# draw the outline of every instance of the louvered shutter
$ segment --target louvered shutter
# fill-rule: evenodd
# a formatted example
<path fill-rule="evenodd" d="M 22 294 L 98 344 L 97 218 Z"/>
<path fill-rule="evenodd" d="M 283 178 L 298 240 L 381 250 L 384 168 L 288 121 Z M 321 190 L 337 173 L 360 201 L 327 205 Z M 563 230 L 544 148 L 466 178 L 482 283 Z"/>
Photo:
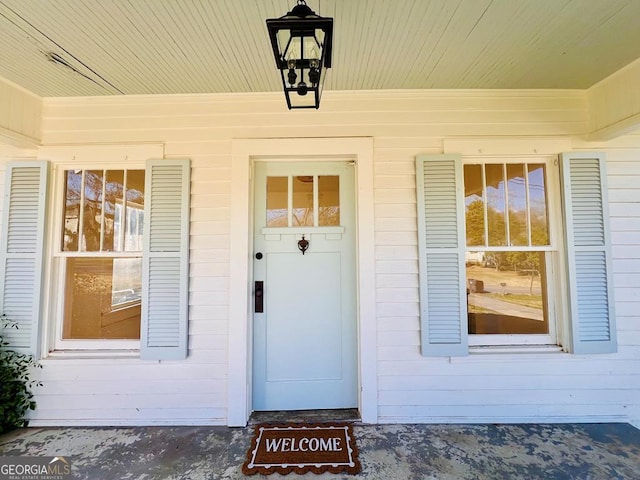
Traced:
<path fill-rule="evenodd" d="M 141 337 L 141 359 L 174 360 L 186 358 L 188 349 L 188 280 L 190 165 L 189 160 L 149 160 L 146 167 L 145 192 L 145 245 L 143 263 L 143 291 Z"/>
<path fill-rule="evenodd" d="M 416 160 L 419 249 L 421 341 L 423 356 L 463 356 L 468 354 L 466 288 L 464 265 L 464 210 L 462 164 L 459 156 L 449 155 L 418 156 Z"/>
<path fill-rule="evenodd" d="M 611 253 L 604 154 L 568 153 L 561 156 L 567 257 L 569 279 L 571 330 L 571 352 L 576 353 L 608 353 L 616 351 L 616 339 L 615 318 L 613 306 Z"/>
<path fill-rule="evenodd" d="M 1 299 L 0 312 L 4 313 L 8 319 L 18 324 L 18 329 L 8 329 L 4 331 L 4 336 L 14 350 L 39 356 L 40 309 L 43 275 L 43 247 L 49 166 L 46 161 L 31 161 L 29 162 L 12 162 L 7 164 L 0 252 L 0 285 Z"/>

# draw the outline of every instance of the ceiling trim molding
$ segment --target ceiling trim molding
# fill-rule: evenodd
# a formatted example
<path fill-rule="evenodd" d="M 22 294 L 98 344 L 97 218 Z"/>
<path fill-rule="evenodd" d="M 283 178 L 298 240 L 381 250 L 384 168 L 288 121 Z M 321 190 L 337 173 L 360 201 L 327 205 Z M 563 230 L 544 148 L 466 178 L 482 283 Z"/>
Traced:
<path fill-rule="evenodd" d="M 4 143 L 18 148 L 25 149 L 31 149 L 38 148 L 41 144 L 39 139 L 22 134 L 16 132 L 0 126 L 0 143 Z"/>

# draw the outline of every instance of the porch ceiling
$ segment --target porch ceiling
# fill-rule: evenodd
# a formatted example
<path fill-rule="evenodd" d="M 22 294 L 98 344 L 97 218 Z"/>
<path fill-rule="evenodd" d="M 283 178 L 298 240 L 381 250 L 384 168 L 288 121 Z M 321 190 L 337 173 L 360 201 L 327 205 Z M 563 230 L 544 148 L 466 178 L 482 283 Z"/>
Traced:
<path fill-rule="evenodd" d="M 308 0 L 309 6 L 321 15 L 335 18 L 334 60 L 324 88 L 333 90 L 456 88 L 587 88 L 640 57 L 640 0 Z M 291 9 L 297 0 L 0 0 L 0 76 L 42 97 L 130 94 L 253 92 L 278 91 L 281 87 L 267 39 L 265 19 L 281 16 Z M 77 71 L 60 66 L 64 61 Z"/>

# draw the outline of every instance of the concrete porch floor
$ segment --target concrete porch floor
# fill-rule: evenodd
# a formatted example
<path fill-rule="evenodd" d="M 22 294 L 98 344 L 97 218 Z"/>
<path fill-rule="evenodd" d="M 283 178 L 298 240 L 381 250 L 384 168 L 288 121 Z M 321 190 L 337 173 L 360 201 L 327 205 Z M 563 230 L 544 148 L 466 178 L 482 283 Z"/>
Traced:
<path fill-rule="evenodd" d="M 291 475 L 287 478 L 340 479 L 358 478 L 388 480 L 427 479 L 431 480 L 504 479 L 597 480 L 640 479 L 640 430 L 626 424 L 441 425 L 362 425 L 355 423 L 354 427 L 363 471 L 356 476 L 323 474 Z M 241 470 L 254 427 L 240 428 L 214 427 L 103 427 L 97 428 L 28 428 L 15 431 L 0 437 L 0 456 L 63 456 L 72 461 L 73 479 L 107 480 L 114 479 L 244 479 Z M 275 480 L 283 476 L 275 474 L 267 477 Z"/>

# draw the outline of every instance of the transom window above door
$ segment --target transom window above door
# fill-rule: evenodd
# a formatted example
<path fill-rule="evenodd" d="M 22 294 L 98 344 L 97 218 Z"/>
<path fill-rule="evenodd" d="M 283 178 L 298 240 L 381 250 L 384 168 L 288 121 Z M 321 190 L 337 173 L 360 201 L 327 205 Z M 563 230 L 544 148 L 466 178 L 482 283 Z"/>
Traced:
<path fill-rule="evenodd" d="M 338 175 L 291 175 L 289 176 L 269 176 L 266 180 L 267 195 L 266 200 L 266 227 L 340 226 L 340 187 Z"/>

